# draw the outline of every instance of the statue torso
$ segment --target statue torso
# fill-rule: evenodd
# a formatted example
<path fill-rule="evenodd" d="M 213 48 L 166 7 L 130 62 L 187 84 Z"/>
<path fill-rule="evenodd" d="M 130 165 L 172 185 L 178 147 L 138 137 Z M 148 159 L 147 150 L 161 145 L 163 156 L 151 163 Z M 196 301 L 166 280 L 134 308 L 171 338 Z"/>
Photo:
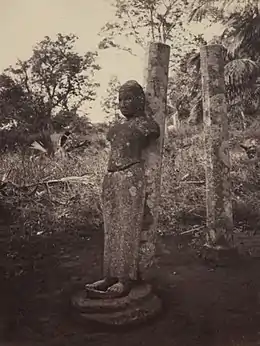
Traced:
<path fill-rule="evenodd" d="M 144 149 L 148 146 L 151 139 L 154 138 L 154 139 L 158 138 L 160 134 L 160 130 L 158 125 L 153 119 L 142 116 L 144 117 L 133 118 L 122 123 L 119 123 L 110 128 L 107 137 L 110 142 L 111 146 L 111 151 L 109 160 L 108 165 L 108 171 L 112 172 L 125 169 L 133 164 L 142 162 L 142 153 Z"/>

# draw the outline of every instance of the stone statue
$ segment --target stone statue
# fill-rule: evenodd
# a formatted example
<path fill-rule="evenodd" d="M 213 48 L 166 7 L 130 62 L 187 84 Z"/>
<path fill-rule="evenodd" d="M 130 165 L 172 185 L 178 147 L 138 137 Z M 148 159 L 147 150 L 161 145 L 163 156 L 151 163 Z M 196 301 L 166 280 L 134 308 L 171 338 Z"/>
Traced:
<path fill-rule="evenodd" d="M 111 150 L 108 165 L 107 173 L 104 178 L 102 195 L 104 224 L 104 250 L 103 273 L 104 277 L 102 280 L 86 285 L 86 290 L 96 290 L 109 292 L 113 295 L 118 296 L 127 295 L 131 288 L 134 282 L 138 282 L 141 278 L 139 267 L 139 257 L 140 237 L 144 215 L 145 193 L 145 180 L 144 161 L 142 157 L 143 151 L 151 142 L 156 140 L 160 135 L 160 129 L 158 124 L 150 117 L 146 116 L 145 111 L 145 95 L 141 86 L 135 81 L 132 80 L 125 83 L 119 90 L 119 107 L 121 112 L 125 118 L 124 122 L 113 125 L 108 132 L 107 138 L 111 145 Z"/>

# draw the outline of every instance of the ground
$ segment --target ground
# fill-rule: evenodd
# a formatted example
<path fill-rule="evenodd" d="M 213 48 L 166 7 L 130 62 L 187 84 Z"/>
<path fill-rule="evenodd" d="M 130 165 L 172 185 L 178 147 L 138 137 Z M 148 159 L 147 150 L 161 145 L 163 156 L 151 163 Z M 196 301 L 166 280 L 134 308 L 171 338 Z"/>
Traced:
<path fill-rule="evenodd" d="M 81 234 L 68 234 L 64 232 L 50 236 L 39 236 L 26 241 L 12 241 L 8 249 L 4 248 L 1 254 L 2 260 L 0 295 L 1 304 L 0 323 L 2 330 L 2 345 L 27 346 L 47 345 L 52 346 L 80 345 L 129 346 L 151 345 L 178 346 L 196 345 L 219 346 L 248 346 L 260 344 L 260 281 L 258 260 L 242 259 L 225 267 L 215 267 L 199 258 L 189 244 L 186 237 L 165 236 L 159 238 L 156 264 L 152 272 L 154 284 L 164 302 L 164 310 L 157 319 L 137 328 L 118 331 L 108 330 L 83 322 L 70 306 L 70 296 L 84 283 L 100 277 L 102 257 L 103 235 L 101 231 Z"/>

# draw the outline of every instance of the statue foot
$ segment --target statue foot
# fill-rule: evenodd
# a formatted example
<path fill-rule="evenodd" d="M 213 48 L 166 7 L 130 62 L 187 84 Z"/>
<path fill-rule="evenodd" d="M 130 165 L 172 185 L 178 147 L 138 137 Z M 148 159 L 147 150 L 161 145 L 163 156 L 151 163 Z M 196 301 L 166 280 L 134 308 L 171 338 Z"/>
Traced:
<path fill-rule="evenodd" d="M 129 281 L 126 282 L 120 281 L 110 286 L 107 290 L 107 292 L 112 293 L 119 296 L 123 295 L 127 295 L 130 292 L 131 286 Z"/>
<path fill-rule="evenodd" d="M 86 284 L 85 287 L 88 290 L 95 290 L 106 291 L 110 286 L 115 284 L 117 281 L 117 279 L 113 278 L 105 278 L 103 279 L 90 284 Z"/>

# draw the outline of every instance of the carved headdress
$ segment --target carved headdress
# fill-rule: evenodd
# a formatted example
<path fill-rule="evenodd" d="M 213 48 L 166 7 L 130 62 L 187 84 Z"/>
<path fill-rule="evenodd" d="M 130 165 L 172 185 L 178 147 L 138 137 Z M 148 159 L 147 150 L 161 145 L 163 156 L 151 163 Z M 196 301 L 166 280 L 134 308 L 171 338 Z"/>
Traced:
<path fill-rule="evenodd" d="M 138 97 L 143 96 L 144 98 L 144 92 L 142 87 L 137 81 L 133 80 L 129 80 L 121 86 L 119 90 L 119 94 L 121 94 L 123 96 L 124 93 L 129 92 L 133 93 L 135 97 L 136 96 Z"/>
<path fill-rule="evenodd" d="M 129 94 L 133 95 L 134 99 L 133 106 L 136 112 L 137 111 L 142 111 L 144 110 L 145 102 L 145 95 L 144 91 L 142 87 L 137 81 L 133 80 L 129 80 L 120 87 L 119 92 L 119 99 L 124 99 L 125 96 Z"/>

